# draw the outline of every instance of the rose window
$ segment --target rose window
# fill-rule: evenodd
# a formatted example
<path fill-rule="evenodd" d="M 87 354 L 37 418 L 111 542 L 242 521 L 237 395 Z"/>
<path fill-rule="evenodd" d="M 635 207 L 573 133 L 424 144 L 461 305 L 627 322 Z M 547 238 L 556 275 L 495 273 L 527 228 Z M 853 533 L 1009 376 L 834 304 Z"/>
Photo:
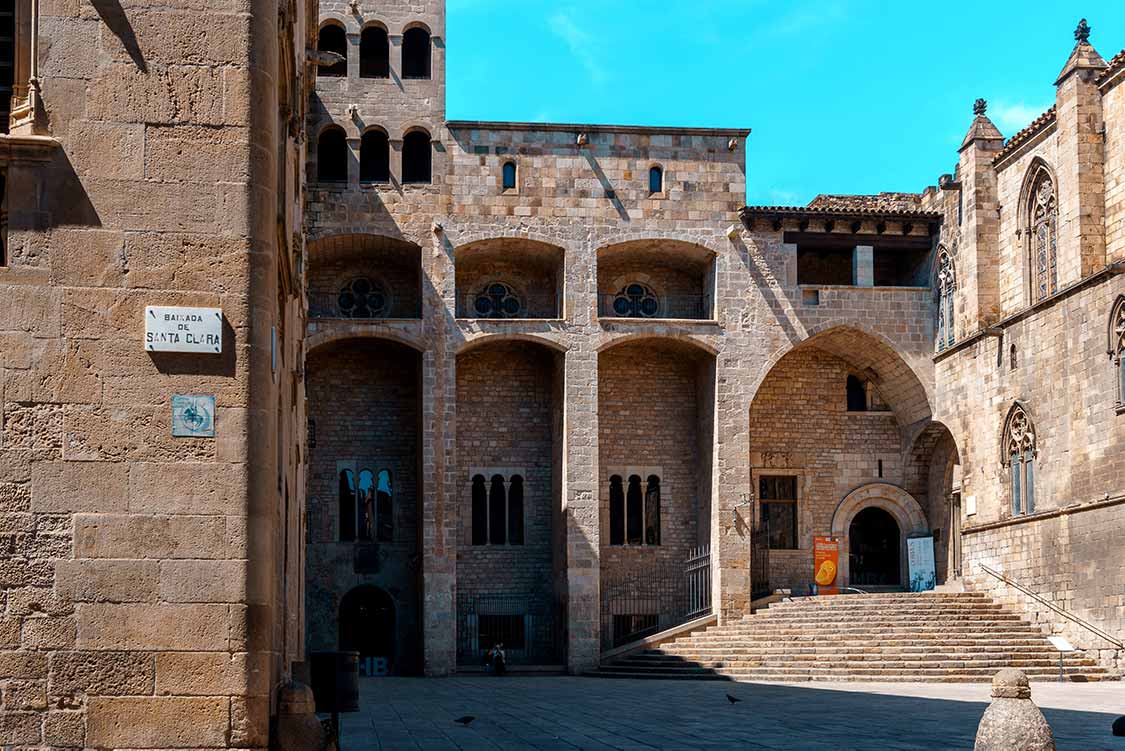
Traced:
<path fill-rule="evenodd" d="M 514 318 L 519 316 L 523 308 L 521 301 L 515 291 L 507 284 L 500 282 L 490 283 L 475 299 L 473 305 L 475 315 L 480 318 Z"/>
<path fill-rule="evenodd" d="M 621 290 L 614 298 L 612 304 L 613 314 L 618 317 L 652 318 L 657 316 L 659 309 L 658 299 L 654 291 L 646 285 L 639 283 L 631 283 Z"/>

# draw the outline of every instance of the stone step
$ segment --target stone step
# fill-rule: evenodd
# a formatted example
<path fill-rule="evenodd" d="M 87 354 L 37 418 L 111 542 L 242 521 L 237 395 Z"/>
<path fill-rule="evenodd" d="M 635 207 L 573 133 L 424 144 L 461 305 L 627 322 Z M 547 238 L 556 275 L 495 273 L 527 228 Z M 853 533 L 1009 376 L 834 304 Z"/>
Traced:
<path fill-rule="evenodd" d="M 850 676 L 793 674 L 731 673 L 706 672 L 699 674 L 671 675 L 623 672 L 610 674 L 596 669 L 585 675 L 610 679 L 635 679 L 727 681 L 791 683 L 806 682 L 833 682 L 928 683 L 988 683 L 992 676 L 953 674 L 939 676 L 922 676 L 903 674 L 889 674 L 874 676 Z M 1119 679 L 1100 671 L 1084 671 L 1064 676 L 1070 681 L 1093 682 Z M 1058 673 L 1032 671 L 1027 677 L 1032 681 L 1053 682 L 1058 680 Z"/>
<path fill-rule="evenodd" d="M 1057 654 L 1053 647 L 1034 644 L 1000 644 L 968 649 L 963 645 L 952 645 L 936 643 L 931 645 L 918 645 L 875 647 L 867 644 L 829 647 L 748 647 L 737 645 L 726 648 L 713 648 L 687 647 L 680 649 L 668 649 L 655 653 L 644 652 L 637 656 L 661 656 L 674 658 L 699 655 L 706 656 L 753 655 L 822 655 L 869 654 L 904 655 L 946 653 L 991 655 L 996 654 Z"/>
<path fill-rule="evenodd" d="M 662 670 L 675 670 L 693 668 L 777 667 L 821 668 L 862 669 L 892 667 L 910 669 L 948 668 L 953 667 L 989 667 L 995 669 L 1006 667 L 1058 667 L 1058 660 L 1043 656 L 994 656 L 987 658 L 969 658 L 953 655 L 943 655 L 915 660 L 873 657 L 869 659 L 831 658 L 802 660 L 779 657 L 756 659 L 752 658 L 660 660 L 629 659 L 614 661 L 606 669 L 632 668 Z M 1097 663 L 1088 657 L 1063 661 L 1064 667 L 1094 667 Z"/>
<path fill-rule="evenodd" d="M 852 666 L 790 666 L 786 665 L 742 666 L 720 666 L 712 668 L 697 666 L 665 667 L 660 668 L 631 664 L 602 666 L 599 670 L 608 673 L 630 672 L 636 674 L 663 675 L 695 675 L 716 672 L 729 675 L 838 675 L 844 677 L 856 676 L 907 675 L 922 677 L 939 677 L 945 675 L 976 675 L 988 680 L 1000 669 L 1009 665 L 936 665 L 923 667 L 898 665 Z M 1057 677 L 1058 665 L 1031 665 L 1020 667 L 1027 674 L 1044 675 L 1052 673 Z M 1106 672 L 1092 666 L 1064 666 L 1063 675 L 1084 675 Z"/>

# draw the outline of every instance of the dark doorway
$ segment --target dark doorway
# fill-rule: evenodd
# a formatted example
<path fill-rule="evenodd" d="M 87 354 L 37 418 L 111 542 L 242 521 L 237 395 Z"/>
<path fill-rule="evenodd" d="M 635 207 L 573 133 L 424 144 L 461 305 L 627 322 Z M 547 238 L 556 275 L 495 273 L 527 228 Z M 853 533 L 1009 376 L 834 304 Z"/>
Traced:
<path fill-rule="evenodd" d="M 849 561 L 851 586 L 901 586 L 900 556 L 901 552 L 901 532 L 893 516 L 881 508 L 869 507 L 859 512 L 851 522 L 849 534 L 850 542 Z"/>
<path fill-rule="evenodd" d="M 339 642 L 341 650 L 359 651 L 360 655 L 360 675 L 365 676 L 380 676 L 392 674 L 395 666 L 395 605 L 389 594 L 380 588 L 372 586 L 361 586 L 349 592 L 342 600 L 339 612 Z"/>

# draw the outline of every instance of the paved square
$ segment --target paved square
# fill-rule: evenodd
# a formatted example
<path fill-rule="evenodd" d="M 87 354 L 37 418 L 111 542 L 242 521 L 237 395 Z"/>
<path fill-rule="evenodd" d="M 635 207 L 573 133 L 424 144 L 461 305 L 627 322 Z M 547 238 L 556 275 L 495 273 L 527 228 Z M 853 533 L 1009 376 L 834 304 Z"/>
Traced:
<path fill-rule="evenodd" d="M 445 679 L 363 679 L 361 686 L 363 712 L 343 716 L 342 751 L 420 749 L 859 749 L 940 751 L 972 748 L 977 725 L 988 701 L 988 685 L 896 684 L 763 684 L 716 682 L 614 680 L 571 677 L 460 677 Z M 1115 717 L 1125 712 L 1125 683 L 1033 684 L 1033 695 L 1053 728 L 1060 751 L 1125 750 L 1125 738 L 1112 738 L 1109 727 Z M 478 718 L 466 729 L 453 721 L 466 714 Z M 727 692 L 743 700 L 733 705 L 726 700 Z"/>

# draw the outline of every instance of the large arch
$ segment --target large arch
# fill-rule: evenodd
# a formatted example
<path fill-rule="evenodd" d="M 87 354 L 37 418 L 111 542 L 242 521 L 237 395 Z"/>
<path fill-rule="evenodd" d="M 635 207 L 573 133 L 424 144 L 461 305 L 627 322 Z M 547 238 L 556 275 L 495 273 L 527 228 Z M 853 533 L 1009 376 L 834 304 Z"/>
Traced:
<path fill-rule="evenodd" d="M 601 317 L 636 317 L 670 319 L 711 319 L 714 315 L 715 267 L 716 252 L 705 246 L 682 240 L 658 238 L 628 240 L 600 247 L 597 252 L 597 288 L 599 300 L 598 312 Z M 637 297 L 627 291 L 633 286 L 643 290 L 652 303 L 646 310 L 627 304 L 629 297 Z"/>
<path fill-rule="evenodd" d="M 341 234 L 317 238 L 309 242 L 308 296 L 310 318 L 416 319 L 421 317 L 423 299 L 422 248 L 417 244 L 401 238 L 376 234 Z M 384 307 L 378 311 L 371 311 L 369 316 L 353 315 L 341 306 L 341 293 L 357 278 L 367 279 L 372 287 L 379 290 Z"/>
<path fill-rule="evenodd" d="M 886 483 L 869 483 L 854 490 L 842 499 L 832 515 L 831 534 L 840 541 L 840 556 L 838 581 L 844 586 L 851 586 L 851 577 L 849 555 L 851 548 L 851 524 L 860 512 L 870 508 L 877 508 L 889 513 L 899 526 L 901 584 L 910 580 L 908 574 L 907 541 L 910 537 L 929 533 L 930 529 L 925 512 L 917 500 L 902 488 Z"/>
<path fill-rule="evenodd" d="M 370 585 L 360 585 L 351 590 L 341 599 L 338 615 L 339 650 L 356 651 L 360 653 L 360 674 L 366 676 L 379 676 L 391 674 L 396 669 L 397 637 L 397 607 L 393 597 L 385 589 Z"/>
<path fill-rule="evenodd" d="M 516 318 L 555 319 L 563 317 L 563 299 L 565 272 L 565 249 L 555 244 L 526 237 L 492 237 L 463 243 L 454 247 L 456 299 L 456 315 L 460 318 Z M 509 289 L 516 304 L 510 311 L 501 311 L 500 307 L 488 304 L 488 288 L 492 285 L 501 285 Z"/>

